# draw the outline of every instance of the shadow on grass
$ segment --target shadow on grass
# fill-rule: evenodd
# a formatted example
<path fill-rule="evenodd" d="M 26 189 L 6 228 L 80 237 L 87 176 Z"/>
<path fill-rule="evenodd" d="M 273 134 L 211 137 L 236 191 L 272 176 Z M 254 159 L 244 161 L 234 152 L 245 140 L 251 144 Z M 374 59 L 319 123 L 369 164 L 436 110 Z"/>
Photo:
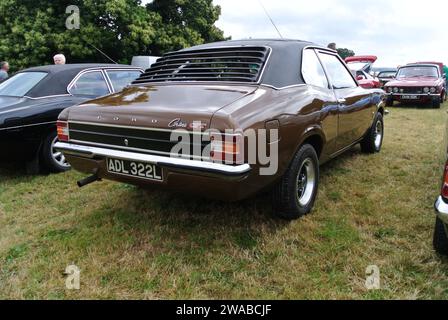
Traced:
<path fill-rule="evenodd" d="M 3 182 L 4 181 L 12 180 L 20 178 L 24 178 L 28 176 L 26 172 L 26 166 L 25 162 L 13 159 L 10 159 L 0 158 L 0 178 Z"/>
<path fill-rule="evenodd" d="M 411 109 L 419 109 L 424 110 L 422 109 L 437 110 L 429 103 L 401 102 L 399 103 L 394 103 L 393 107 L 389 107 L 387 108 L 392 108 Z"/>
<path fill-rule="evenodd" d="M 113 187 L 119 189 L 120 199 L 111 202 L 105 201 L 103 206 L 81 221 L 79 228 L 90 234 L 103 226 L 113 226 L 112 230 L 106 228 L 109 232 L 116 233 L 113 238 L 131 234 L 138 243 L 149 237 L 160 241 L 160 245 L 164 247 L 168 245 L 189 250 L 193 248 L 212 249 L 233 246 L 243 249 L 253 249 L 261 244 L 263 237 L 274 235 L 286 228 L 292 223 L 275 217 L 272 208 L 271 196 L 269 192 L 247 200 L 235 203 L 216 201 L 162 191 L 149 191 L 122 184 L 118 184 Z M 360 155 L 359 148 L 353 148 L 323 167 L 322 173 L 323 179 L 329 173 L 343 166 L 345 161 Z M 106 237 L 111 238 L 110 233 Z"/>

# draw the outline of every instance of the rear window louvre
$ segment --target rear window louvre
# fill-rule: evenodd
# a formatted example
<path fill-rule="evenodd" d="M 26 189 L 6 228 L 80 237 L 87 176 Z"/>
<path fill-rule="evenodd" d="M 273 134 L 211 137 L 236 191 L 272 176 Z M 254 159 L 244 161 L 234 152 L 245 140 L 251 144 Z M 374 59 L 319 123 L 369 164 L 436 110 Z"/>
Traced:
<path fill-rule="evenodd" d="M 221 82 L 237 82 L 258 83 L 270 49 L 266 47 L 254 47 L 246 46 L 244 47 L 217 48 L 198 50 L 173 52 L 165 55 L 161 58 L 149 69 L 133 82 L 133 84 L 142 84 L 158 82 L 204 81 Z"/>

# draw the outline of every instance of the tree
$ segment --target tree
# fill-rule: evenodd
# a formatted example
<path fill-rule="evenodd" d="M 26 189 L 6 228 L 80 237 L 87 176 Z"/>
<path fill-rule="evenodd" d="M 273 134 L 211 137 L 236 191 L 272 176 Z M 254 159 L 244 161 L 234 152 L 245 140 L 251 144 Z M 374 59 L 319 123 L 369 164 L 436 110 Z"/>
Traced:
<path fill-rule="evenodd" d="M 9 60 L 14 70 L 32 66 L 52 63 L 52 56 L 57 53 L 64 53 L 69 63 L 84 62 L 110 62 L 93 47 L 98 48 L 117 62 L 129 63 L 133 55 L 152 55 L 201 43 L 223 39 L 223 32 L 214 26 L 220 14 L 220 8 L 213 5 L 211 0 L 201 0 L 179 1 L 171 0 L 155 1 L 145 8 L 139 0 L 42 0 L 38 1 L 26 0 L 1 0 L 0 8 L 0 60 Z M 66 8 L 72 4 L 80 8 L 80 29 L 68 30 L 66 26 Z M 179 10 L 178 15 L 173 12 Z"/>
<path fill-rule="evenodd" d="M 193 45 L 224 40 L 224 33 L 214 25 L 221 14 L 221 10 L 220 6 L 214 6 L 212 0 L 155 0 L 147 5 L 149 11 L 156 12 L 161 16 L 162 22 L 162 26 L 158 33 L 159 36 L 151 47 L 152 51 L 157 54 L 168 51 L 172 51 Z"/>
<path fill-rule="evenodd" d="M 355 56 L 355 52 L 349 49 L 345 48 L 338 48 L 337 51 L 339 55 L 342 59 L 347 59 L 345 58 L 350 57 Z"/>

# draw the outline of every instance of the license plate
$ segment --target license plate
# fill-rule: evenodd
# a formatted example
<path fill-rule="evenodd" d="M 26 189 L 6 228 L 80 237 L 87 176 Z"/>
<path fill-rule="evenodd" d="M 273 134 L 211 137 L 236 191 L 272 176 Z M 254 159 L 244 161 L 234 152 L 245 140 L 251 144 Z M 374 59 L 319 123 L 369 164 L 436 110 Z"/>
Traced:
<path fill-rule="evenodd" d="M 411 100 L 415 100 L 419 99 L 419 97 L 415 95 L 404 95 L 403 94 L 402 99 Z"/>
<path fill-rule="evenodd" d="M 125 160 L 121 160 L 108 158 L 107 161 L 107 168 L 109 173 L 121 175 L 143 179 L 155 181 L 163 181 L 163 172 L 161 168 L 154 164 L 145 163 Z"/>

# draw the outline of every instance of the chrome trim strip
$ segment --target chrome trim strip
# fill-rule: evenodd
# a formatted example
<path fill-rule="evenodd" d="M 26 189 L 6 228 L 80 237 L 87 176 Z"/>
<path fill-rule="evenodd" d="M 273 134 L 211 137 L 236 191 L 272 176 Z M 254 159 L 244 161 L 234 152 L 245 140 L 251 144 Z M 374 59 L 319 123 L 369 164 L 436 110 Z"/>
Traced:
<path fill-rule="evenodd" d="M 121 66 L 119 67 L 94 67 L 85 69 L 79 72 L 72 80 L 67 87 L 67 92 L 70 92 L 71 86 L 72 88 L 74 84 L 83 74 L 91 72 L 99 71 L 103 73 L 103 78 L 107 70 L 118 71 L 124 70 L 127 71 L 140 71 L 141 73 L 145 72 L 140 68 L 134 68 L 130 67 L 128 68 Z M 110 86 L 106 78 L 105 80 L 110 90 Z M 114 91 L 113 91 L 109 93 L 114 93 Z"/>
<path fill-rule="evenodd" d="M 55 149 L 56 149 L 69 155 L 78 156 L 92 159 L 96 157 L 107 157 L 124 160 L 151 163 L 161 167 L 183 170 L 201 171 L 228 176 L 241 176 L 247 174 L 251 171 L 251 167 L 247 164 L 236 166 L 232 166 L 210 162 L 207 162 L 195 160 L 189 160 L 178 158 L 171 158 L 145 154 L 122 151 L 100 148 L 84 146 L 69 143 L 59 142 L 55 144 Z"/>
<path fill-rule="evenodd" d="M 86 69 L 78 73 L 69 84 L 67 87 L 67 91 L 72 95 L 73 95 L 70 91 L 75 84 L 79 79 L 81 77 L 86 74 L 91 73 L 98 72 L 102 74 L 104 80 L 109 91 L 109 95 L 110 94 L 114 93 L 112 92 L 109 84 L 104 74 L 104 72 L 102 68 L 93 68 L 89 69 Z"/>
<path fill-rule="evenodd" d="M 277 87 L 270 85 L 262 84 L 259 86 L 270 88 L 278 91 L 285 90 L 293 88 L 307 86 L 307 84 L 298 84 L 282 87 Z"/>
<path fill-rule="evenodd" d="M 69 94 L 62 94 L 58 95 L 54 95 L 39 97 L 33 97 L 25 96 L 23 97 L 29 99 L 34 100 L 39 100 L 52 98 L 65 97 L 70 97 L 73 95 Z"/>
<path fill-rule="evenodd" d="M 440 220 L 441 220 L 446 224 L 448 225 L 448 204 L 443 200 L 441 196 L 440 195 L 435 204 L 435 207 L 436 213 Z"/>
<path fill-rule="evenodd" d="M 109 90 L 109 94 L 115 93 L 114 92 L 114 91 L 112 87 L 112 85 L 108 80 L 108 76 L 106 74 L 105 70 L 102 69 L 101 72 L 108 88 Z"/>
<path fill-rule="evenodd" d="M 425 93 L 421 94 L 407 93 L 386 93 L 387 95 L 392 96 L 419 96 L 434 97 L 438 97 L 442 94 L 438 93 Z"/>
<path fill-rule="evenodd" d="M 94 146 L 110 148 L 114 148 L 126 150 L 131 151 L 136 151 L 142 153 L 149 154 L 153 154 L 153 153 L 166 156 L 170 156 L 174 154 L 171 153 L 153 150 L 136 148 L 121 146 L 91 142 L 78 140 L 74 139 L 70 139 L 70 142 L 83 145 Z M 205 158 L 194 156 L 193 155 L 188 157 L 188 158 L 192 157 L 198 160 L 208 160 L 211 158 Z"/>
<path fill-rule="evenodd" d="M 75 124 L 88 125 L 106 127 L 118 128 L 129 129 L 145 130 L 149 131 L 168 132 L 172 132 L 178 130 L 185 130 L 187 129 L 172 129 L 174 130 L 158 128 L 142 127 L 133 126 L 117 125 L 110 124 L 104 123 L 88 122 L 76 121 L 72 121 L 68 120 L 69 125 L 70 124 Z M 198 134 L 203 135 L 204 133 L 203 132 L 187 131 L 192 134 Z"/>
<path fill-rule="evenodd" d="M 19 126 L 3 128 L 0 128 L 0 131 L 12 130 L 24 128 L 28 127 L 32 127 L 37 126 L 51 124 L 56 124 L 56 121 L 52 121 L 50 122 L 46 122 L 34 124 Z"/>
<path fill-rule="evenodd" d="M 0 112 L 0 115 L 3 114 L 14 112 L 24 110 L 31 108 L 31 106 L 24 106 L 26 107 L 21 107 L 10 110 Z"/>

